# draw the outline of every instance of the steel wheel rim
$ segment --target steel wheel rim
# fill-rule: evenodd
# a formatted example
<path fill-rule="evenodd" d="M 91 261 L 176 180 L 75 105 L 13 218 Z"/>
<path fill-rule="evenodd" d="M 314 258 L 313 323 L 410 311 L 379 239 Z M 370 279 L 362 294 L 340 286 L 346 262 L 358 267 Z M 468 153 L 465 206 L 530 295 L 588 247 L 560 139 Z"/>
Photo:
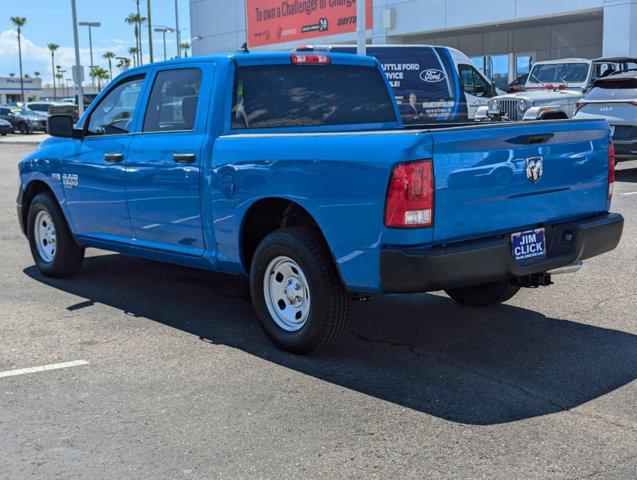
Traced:
<path fill-rule="evenodd" d="M 309 287 L 305 274 L 297 263 L 289 257 L 279 256 L 270 261 L 264 275 L 263 291 L 266 304 L 271 317 L 279 327 L 289 332 L 299 331 L 305 324 L 309 315 L 311 303 Z"/>
<path fill-rule="evenodd" d="M 34 227 L 34 234 L 36 247 L 39 255 L 44 262 L 48 263 L 52 262 L 55 257 L 56 249 L 56 236 L 55 227 L 52 218 L 49 213 L 43 210 L 39 212 L 36 216 Z"/>

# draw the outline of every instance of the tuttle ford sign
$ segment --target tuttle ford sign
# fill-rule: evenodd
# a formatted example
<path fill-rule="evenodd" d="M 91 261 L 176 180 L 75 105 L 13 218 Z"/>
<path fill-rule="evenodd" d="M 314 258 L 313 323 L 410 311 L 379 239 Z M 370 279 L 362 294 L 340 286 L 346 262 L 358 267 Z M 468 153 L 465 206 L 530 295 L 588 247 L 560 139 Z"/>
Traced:
<path fill-rule="evenodd" d="M 356 0 L 247 0 L 246 16 L 248 45 L 252 47 L 306 39 L 322 36 L 354 32 L 356 28 Z M 373 0 L 367 0 L 366 7 L 366 27 L 370 30 L 373 26 Z"/>

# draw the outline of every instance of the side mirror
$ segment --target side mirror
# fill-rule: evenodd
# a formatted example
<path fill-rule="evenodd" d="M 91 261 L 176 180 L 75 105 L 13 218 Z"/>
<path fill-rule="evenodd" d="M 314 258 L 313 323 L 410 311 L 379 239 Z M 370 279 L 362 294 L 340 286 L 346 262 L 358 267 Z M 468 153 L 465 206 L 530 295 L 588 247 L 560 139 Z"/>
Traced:
<path fill-rule="evenodd" d="M 70 138 L 74 136 L 73 120 L 70 115 L 65 115 L 62 114 L 58 115 L 51 115 L 48 117 L 47 128 L 47 133 L 52 136 L 66 138 Z"/>

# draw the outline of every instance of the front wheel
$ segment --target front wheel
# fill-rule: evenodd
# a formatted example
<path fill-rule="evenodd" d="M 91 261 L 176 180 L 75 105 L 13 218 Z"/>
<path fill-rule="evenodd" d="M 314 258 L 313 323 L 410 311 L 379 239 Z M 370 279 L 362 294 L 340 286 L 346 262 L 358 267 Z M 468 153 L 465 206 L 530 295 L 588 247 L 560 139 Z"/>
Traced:
<path fill-rule="evenodd" d="M 478 307 L 482 307 L 502 303 L 512 298 L 520 289 L 520 285 L 507 281 L 502 281 L 473 286 L 444 290 L 455 301 L 463 305 Z"/>
<path fill-rule="evenodd" d="M 19 124 L 18 128 L 20 133 L 23 134 L 28 134 L 32 133 L 32 131 L 28 124 L 27 124 L 23 122 Z"/>
<path fill-rule="evenodd" d="M 276 231 L 267 236 L 259 245 L 252 259 L 250 283 L 252 301 L 260 324 L 271 341 L 278 347 L 296 354 L 307 354 L 322 350 L 334 344 L 344 331 L 349 317 L 349 296 L 341 282 L 328 250 L 321 238 L 310 229 L 294 227 Z"/>
<path fill-rule="evenodd" d="M 31 252 L 38 269 L 46 276 L 59 278 L 68 277 L 76 273 L 81 267 L 84 257 L 84 249 L 75 243 L 64 217 L 54 197 L 49 193 L 40 193 L 34 198 L 29 207 L 27 222 L 27 231 Z"/>

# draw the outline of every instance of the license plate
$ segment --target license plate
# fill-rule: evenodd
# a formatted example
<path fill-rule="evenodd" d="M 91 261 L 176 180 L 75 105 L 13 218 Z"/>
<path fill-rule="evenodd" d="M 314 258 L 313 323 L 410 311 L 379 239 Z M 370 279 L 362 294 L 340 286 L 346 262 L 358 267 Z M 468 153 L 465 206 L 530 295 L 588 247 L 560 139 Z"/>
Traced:
<path fill-rule="evenodd" d="M 518 261 L 538 257 L 546 256 L 545 232 L 544 228 L 539 228 L 537 229 L 515 233 L 511 235 L 512 249 L 512 253 L 515 260 Z"/>

